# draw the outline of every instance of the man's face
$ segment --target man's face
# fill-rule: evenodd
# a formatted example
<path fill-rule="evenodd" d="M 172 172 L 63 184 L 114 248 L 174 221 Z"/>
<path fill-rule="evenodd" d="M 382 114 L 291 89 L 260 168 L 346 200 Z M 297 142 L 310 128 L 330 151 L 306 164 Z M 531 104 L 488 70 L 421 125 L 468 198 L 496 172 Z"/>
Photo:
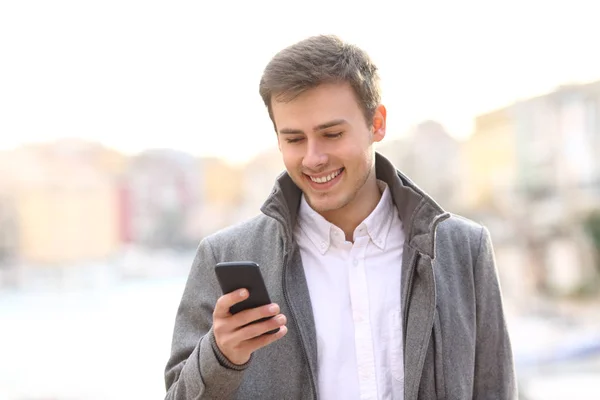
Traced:
<path fill-rule="evenodd" d="M 349 84 L 324 84 L 303 93 L 290 102 L 280 102 L 273 98 L 272 111 L 277 133 L 279 146 L 286 169 L 294 182 L 303 192 L 310 206 L 321 214 L 351 208 L 352 204 L 363 198 L 368 190 L 377 190 L 373 170 L 374 157 L 373 143 L 382 140 L 385 134 L 385 109 L 382 105 L 377 109 L 372 124 L 367 124 L 363 113 Z"/>

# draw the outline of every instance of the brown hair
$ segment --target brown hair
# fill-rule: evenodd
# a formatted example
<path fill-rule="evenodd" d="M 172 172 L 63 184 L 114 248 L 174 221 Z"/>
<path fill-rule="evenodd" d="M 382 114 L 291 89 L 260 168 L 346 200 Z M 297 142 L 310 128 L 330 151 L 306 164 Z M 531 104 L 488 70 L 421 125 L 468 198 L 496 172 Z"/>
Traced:
<path fill-rule="evenodd" d="M 260 94 L 268 110 L 270 118 L 275 125 L 271 104 L 273 96 L 280 101 L 290 101 L 305 91 L 324 83 L 348 82 L 354 90 L 359 105 L 362 109 L 368 125 L 372 124 L 372 118 L 381 100 L 378 69 L 365 51 L 355 45 L 344 42 L 339 37 L 332 35 L 320 35 L 307 38 L 280 51 L 273 57 L 264 70 L 259 87 Z"/>

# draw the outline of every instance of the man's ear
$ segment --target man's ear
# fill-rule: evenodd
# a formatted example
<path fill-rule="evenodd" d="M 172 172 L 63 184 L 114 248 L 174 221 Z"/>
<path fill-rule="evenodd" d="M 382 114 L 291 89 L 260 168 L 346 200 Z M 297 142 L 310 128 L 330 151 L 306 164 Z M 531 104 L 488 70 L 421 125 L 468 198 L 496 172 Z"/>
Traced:
<path fill-rule="evenodd" d="M 385 137 L 386 131 L 386 117 L 387 113 L 386 109 L 384 105 L 380 104 L 375 111 L 373 118 L 372 124 L 373 128 L 373 142 L 379 142 Z"/>

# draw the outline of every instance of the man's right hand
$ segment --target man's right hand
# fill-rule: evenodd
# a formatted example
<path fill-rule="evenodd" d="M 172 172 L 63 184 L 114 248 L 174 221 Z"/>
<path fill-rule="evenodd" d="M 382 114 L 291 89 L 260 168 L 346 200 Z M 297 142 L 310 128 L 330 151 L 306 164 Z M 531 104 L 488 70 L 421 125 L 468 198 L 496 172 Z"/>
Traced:
<path fill-rule="evenodd" d="M 248 291 L 244 288 L 221 296 L 217 301 L 213 315 L 213 331 L 218 348 L 229 361 L 237 365 L 241 365 L 247 362 L 253 352 L 281 338 L 287 333 L 286 318 L 280 311 L 279 305 L 273 303 L 268 305 L 242 311 L 234 315 L 230 313 L 230 307 L 248 298 Z M 264 321 L 247 325 L 247 324 L 265 317 L 274 317 Z M 279 327 L 280 329 L 277 333 L 264 335 L 263 334 Z"/>

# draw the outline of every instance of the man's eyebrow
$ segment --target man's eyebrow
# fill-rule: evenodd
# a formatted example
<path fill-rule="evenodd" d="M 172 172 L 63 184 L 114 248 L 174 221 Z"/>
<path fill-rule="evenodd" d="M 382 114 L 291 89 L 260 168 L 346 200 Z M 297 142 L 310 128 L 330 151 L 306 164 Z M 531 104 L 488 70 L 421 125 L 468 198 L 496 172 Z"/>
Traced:
<path fill-rule="evenodd" d="M 319 125 L 313 128 L 314 131 L 324 130 L 331 127 L 339 125 L 345 124 L 348 122 L 344 119 L 337 119 Z"/>
<path fill-rule="evenodd" d="M 313 129 L 315 132 L 339 125 L 345 124 L 348 122 L 344 119 L 337 119 L 315 126 Z M 280 134 L 303 134 L 304 132 L 303 130 L 299 129 L 284 128 L 279 131 Z"/>
<path fill-rule="evenodd" d="M 279 133 L 282 134 L 302 134 L 304 133 L 302 130 L 298 129 L 282 128 L 284 129 L 279 130 Z"/>

